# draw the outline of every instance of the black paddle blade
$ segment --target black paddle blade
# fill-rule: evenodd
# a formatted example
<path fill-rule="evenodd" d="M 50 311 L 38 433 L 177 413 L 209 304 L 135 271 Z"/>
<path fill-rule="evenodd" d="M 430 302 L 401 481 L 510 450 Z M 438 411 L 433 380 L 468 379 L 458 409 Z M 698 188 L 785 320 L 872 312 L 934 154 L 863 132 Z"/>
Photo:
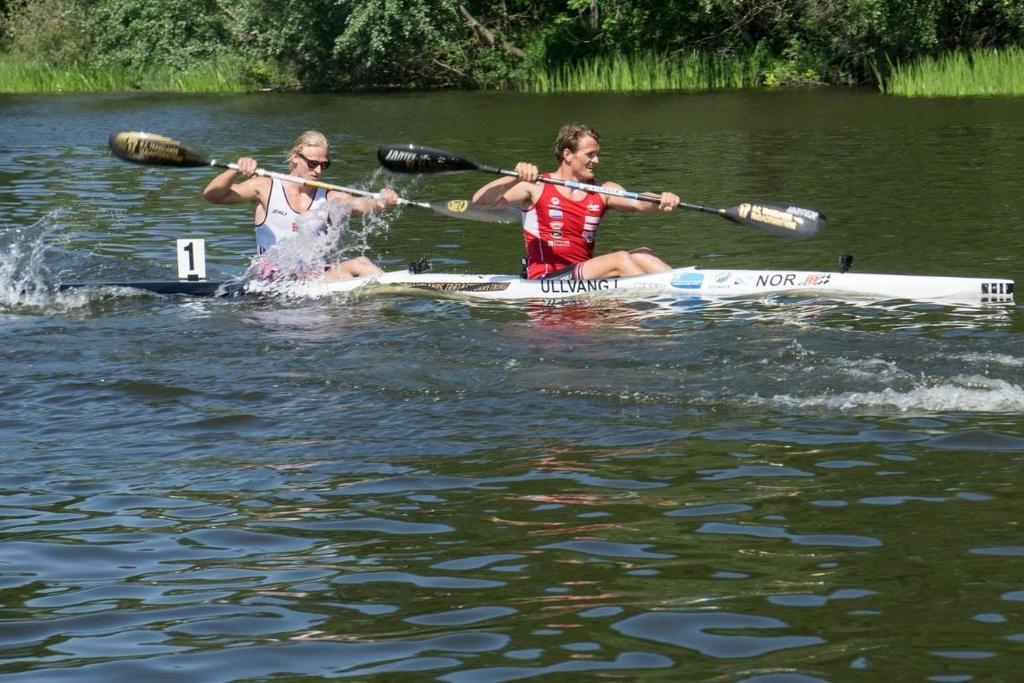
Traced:
<path fill-rule="evenodd" d="M 485 208 L 476 206 L 467 200 L 449 200 L 445 202 L 432 202 L 428 203 L 429 208 L 439 215 L 476 221 L 503 224 L 519 224 L 522 220 L 522 212 L 517 206 L 506 206 L 498 208 Z"/>
<path fill-rule="evenodd" d="M 165 136 L 146 132 L 123 131 L 110 134 L 108 143 L 113 153 L 120 159 L 134 163 L 184 167 L 209 166 L 211 160 L 203 154 L 185 144 Z"/>
<path fill-rule="evenodd" d="M 413 144 L 397 144 L 380 146 L 377 154 L 380 165 L 389 170 L 400 173 L 432 173 L 469 170 L 480 170 L 482 166 L 470 160 L 447 151 Z"/>
<path fill-rule="evenodd" d="M 824 225 L 827 219 L 824 215 L 814 210 L 789 204 L 765 202 L 750 202 L 720 210 L 721 215 L 736 223 L 754 228 L 770 234 L 796 238 L 806 238 L 816 234 Z"/>

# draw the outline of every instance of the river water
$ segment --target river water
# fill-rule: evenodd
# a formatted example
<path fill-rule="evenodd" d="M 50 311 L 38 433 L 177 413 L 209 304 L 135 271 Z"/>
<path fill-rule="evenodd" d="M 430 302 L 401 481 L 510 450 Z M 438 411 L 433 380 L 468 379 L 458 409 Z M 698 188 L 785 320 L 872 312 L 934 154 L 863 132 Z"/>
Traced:
<path fill-rule="evenodd" d="M 375 166 L 377 144 L 408 141 L 448 148 L 506 168 L 523 158 L 549 165 L 554 130 L 570 119 L 585 119 L 602 133 L 602 173 L 632 190 L 673 190 L 687 200 L 724 206 L 750 199 L 785 199 L 826 212 L 830 224 L 813 239 L 791 242 L 695 213 L 608 216 L 598 250 L 648 245 L 673 265 L 830 270 L 847 253 L 858 271 L 1006 277 L 1022 282 L 1024 99 L 894 99 L 863 91 L 814 90 L 704 95 L 546 96 L 485 93 L 362 95 L 0 97 L 0 399 L 0 680 L 43 681 L 318 679 L 480 681 L 519 680 L 1006 680 L 1017 675 L 1024 652 L 1024 460 L 1024 305 L 952 305 L 775 297 L 738 301 L 659 299 L 549 307 L 385 295 L 312 300 L 282 298 L 190 300 L 100 291 L 53 295 L 56 281 L 175 277 L 175 238 L 205 237 L 211 276 L 240 277 L 255 246 L 245 208 L 207 205 L 199 196 L 212 171 L 132 166 L 110 157 L 105 139 L 115 129 L 163 131 L 229 161 L 245 153 L 282 172 L 284 151 L 299 131 L 319 127 L 335 144 L 329 181 L 373 189 L 389 179 L 408 198 L 465 198 L 490 177 L 475 173 L 388 179 Z M 346 249 L 395 269 L 426 255 L 438 271 L 517 272 L 522 244 L 517 228 L 464 222 L 409 209 L 382 222 L 351 225 Z"/>

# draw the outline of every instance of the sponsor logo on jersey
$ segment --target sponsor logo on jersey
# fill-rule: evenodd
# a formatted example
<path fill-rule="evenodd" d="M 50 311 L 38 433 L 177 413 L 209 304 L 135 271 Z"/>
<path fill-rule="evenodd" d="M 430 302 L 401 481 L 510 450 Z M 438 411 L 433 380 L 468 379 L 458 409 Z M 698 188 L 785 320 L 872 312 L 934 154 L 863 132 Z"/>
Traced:
<path fill-rule="evenodd" d="M 550 201 L 550 204 L 555 206 L 559 206 L 560 205 L 560 201 L 558 197 L 552 197 Z"/>
<path fill-rule="evenodd" d="M 550 209 L 548 213 L 550 218 L 561 218 L 563 215 L 563 211 L 560 209 Z"/>
<path fill-rule="evenodd" d="M 597 203 L 591 203 L 586 206 L 588 212 L 597 213 L 601 211 L 601 205 Z"/>
<path fill-rule="evenodd" d="M 553 230 L 551 234 L 552 238 L 556 239 L 560 239 L 563 237 L 563 233 L 559 230 Z"/>
<path fill-rule="evenodd" d="M 276 208 L 271 210 L 271 213 L 278 215 L 288 215 L 288 212 L 284 211 L 285 210 L 277 209 Z"/>
<path fill-rule="evenodd" d="M 584 219 L 585 224 L 595 226 L 599 225 L 602 219 L 600 216 L 585 216 Z"/>
<path fill-rule="evenodd" d="M 564 223 L 560 221 L 552 221 L 549 226 L 553 229 L 561 229 L 564 225 Z"/>

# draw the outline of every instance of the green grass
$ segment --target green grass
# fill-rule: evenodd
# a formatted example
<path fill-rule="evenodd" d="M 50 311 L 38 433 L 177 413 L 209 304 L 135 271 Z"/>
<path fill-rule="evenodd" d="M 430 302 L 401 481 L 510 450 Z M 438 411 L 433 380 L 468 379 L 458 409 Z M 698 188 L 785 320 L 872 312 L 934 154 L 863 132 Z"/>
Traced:
<path fill-rule="evenodd" d="M 53 65 L 6 55 L 0 55 L 0 93 L 70 93 L 139 91 L 162 92 L 210 92 L 221 93 L 254 91 L 266 86 L 283 84 L 287 79 L 274 68 L 264 64 L 252 66 L 231 58 L 220 58 L 183 71 L 164 65 L 154 65 L 139 69 L 120 67 L 104 67 L 79 64 Z"/>
<path fill-rule="evenodd" d="M 760 86 L 760 76 L 765 66 L 759 52 L 755 52 L 750 57 L 742 57 L 709 55 L 695 52 L 677 55 L 649 53 L 595 57 L 576 64 L 568 64 L 535 74 L 532 79 L 520 84 L 520 90 L 539 93 L 562 92 L 642 92 L 647 91 L 736 89 Z"/>
<path fill-rule="evenodd" d="M 882 90 L 888 94 L 913 96 L 1024 95 L 1024 49 L 1014 47 L 1002 50 L 982 49 L 966 52 L 953 52 L 934 59 L 922 59 L 907 65 L 893 64 L 888 79 L 880 80 Z"/>

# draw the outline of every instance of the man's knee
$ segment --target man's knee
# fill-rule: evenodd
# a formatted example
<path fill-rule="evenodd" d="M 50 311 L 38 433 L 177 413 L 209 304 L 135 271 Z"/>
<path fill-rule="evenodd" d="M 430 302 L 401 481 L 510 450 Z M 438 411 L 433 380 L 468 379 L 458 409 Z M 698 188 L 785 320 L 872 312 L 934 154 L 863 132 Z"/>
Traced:
<path fill-rule="evenodd" d="M 612 253 L 615 259 L 615 261 L 619 266 L 626 265 L 632 263 L 632 255 L 629 251 L 621 250 Z"/>

